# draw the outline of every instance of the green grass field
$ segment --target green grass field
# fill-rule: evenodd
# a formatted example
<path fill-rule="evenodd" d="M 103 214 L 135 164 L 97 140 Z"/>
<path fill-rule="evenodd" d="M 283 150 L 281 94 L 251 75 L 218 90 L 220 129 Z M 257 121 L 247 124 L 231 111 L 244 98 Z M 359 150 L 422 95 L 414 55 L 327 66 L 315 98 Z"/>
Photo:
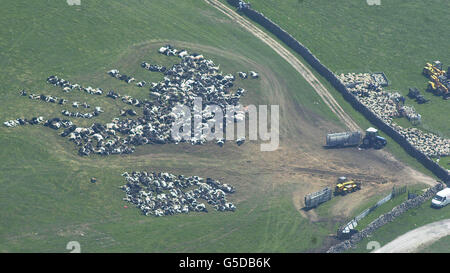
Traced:
<path fill-rule="evenodd" d="M 436 133 L 445 137 L 450 137 L 450 127 L 447 113 L 450 109 L 449 102 L 424 91 L 428 80 L 421 74 L 424 63 L 439 60 L 444 63 L 445 70 L 450 64 L 450 55 L 447 36 L 442 34 L 447 32 L 449 2 L 442 0 L 429 2 L 419 1 L 403 1 L 397 0 L 384 2 L 379 6 L 370 6 L 363 0 L 346 1 L 342 0 L 330 2 L 325 0 L 313 1 L 289 0 L 285 1 L 263 0 L 256 0 L 251 2 L 253 8 L 263 13 L 308 47 L 324 64 L 337 73 L 382 71 L 386 73 L 391 83 L 389 90 L 394 90 L 406 95 L 409 87 L 417 86 L 427 98 L 431 99 L 431 103 L 419 105 L 414 101 L 407 98 L 407 104 L 413 105 L 422 116 L 423 123 L 418 128 Z M 448 167 L 448 159 L 441 162 L 443 167 Z M 411 127 L 410 122 L 402 122 L 403 126 Z"/>
<path fill-rule="evenodd" d="M 337 73 L 384 71 L 392 84 L 387 90 L 399 91 L 406 96 L 409 87 L 417 86 L 431 102 L 422 106 L 407 98 L 407 104 L 413 105 L 422 115 L 423 123 L 417 127 L 423 130 L 432 132 L 448 138 L 450 134 L 449 119 L 447 113 L 450 108 L 449 102 L 425 92 L 427 80 L 421 73 L 424 63 L 440 59 L 444 64 L 445 70 L 450 64 L 450 53 L 448 49 L 448 39 L 442 33 L 447 33 L 448 16 L 447 11 L 450 7 L 447 1 L 434 1 L 430 2 L 416 1 L 382 1 L 382 6 L 368 6 L 365 1 L 324 1 L 290 0 L 284 1 L 256 0 L 251 2 L 253 8 L 263 13 L 283 28 L 311 50 L 324 64 Z M 354 252 L 364 252 L 366 244 L 371 240 L 376 240 L 384 244 L 413 228 L 433 221 L 450 217 L 448 210 L 435 211 L 426 202 L 420 209 L 413 210 L 394 223 L 385 226 L 368 239 L 362 242 Z M 401 160 L 425 173 L 430 174 L 420 163 L 406 154 L 400 146 L 388 138 L 388 150 Z M 360 126 L 366 127 L 371 125 L 363 116 L 353 109 L 331 85 L 325 84 L 347 113 L 350 113 Z M 380 214 L 389 210 L 401 201 L 400 196 L 379 208 L 375 212 L 361 222 L 360 228 Z M 450 157 L 440 158 L 440 165 L 449 169 Z M 318 211 L 325 216 L 332 203 L 323 205 Z M 438 251 L 448 245 L 448 239 L 436 243 Z M 404 127 L 413 126 L 403 118 L 396 121 Z M 377 200 L 375 195 L 372 202 L 368 201 L 361 209 L 362 210 Z"/>
<path fill-rule="evenodd" d="M 423 253 L 448 253 L 450 250 L 450 236 L 447 236 L 432 244 L 428 246 L 427 246 L 420 251 Z"/>
<path fill-rule="evenodd" d="M 139 147 L 135 155 L 103 158 L 96 156 L 85 158 L 78 157 L 74 146 L 51 129 L 28 126 L 10 129 L 2 126 L 0 130 L 0 207 L 0 252 L 69 252 L 65 248 L 68 241 L 79 241 L 83 252 L 111 252 L 115 251 L 138 252 L 298 252 L 321 247 L 324 236 L 334 231 L 334 227 L 327 223 L 311 223 L 299 215 L 291 201 L 292 184 L 281 186 L 274 190 L 261 189 L 254 181 L 260 183 L 271 182 L 268 176 L 249 167 L 242 170 L 246 163 L 237 154 L 229 156 L 231 164 L 223 171 L 215 161 L 223 155 L 211 152 L 209 146 L 197 150 L 187 147 Z M 130 0 L 125 4 L 120 1 L 82 1 L 81 6 L 69 6 L 63 1 L 48 1 L 30 2 L 24 1 L 5 1 L 0 16 L 0 72 L 1 85 L 0 121 L 23 117 L 42 116 L 47 117 L 60 116 L 61 106 L 35 101 L 19 96 L 19 90 L 24 88 L 38 94 L 42 93 L 103 107 L 106 112 L 96 120 L 104 123 L 117 115 L 118 107 L 127 107 L 110 99 L 75 93 L 66 93 L 45 83 L 47 77 L 54 74 L 74 82 L 118 91 L 139 98 L 147 97 L 147 88 L 141 89 L 127 85 L 108 76 L 105 72 L 114 68 L 148 81 L 156 81 L 160 75 L 144 71 L 139 66 L 141 61 L 147 60 L 164 65 L 169 65 L 177 60 L 158 55 L 155 50 L 166 42 L 200 52 L 213 59 L 226 72 L 254 69 L 253 65 L 241 59 L 241 55 L 262 67 L 269 67 L 290 94 L 299 99 L 299 103 L 318 115 L 338 122 L 326 106 L 311 103 L 320 99 L 306 82 L 290 69 L 286 62 L 249 33 L 239 29 L 220 13 L 202 1 L 152 1 Z M 121 172 L 142 169 L 212 177 L 226 177 L 225 182 L 236 186 L 238 192 L 229 199 L 238 200 L 236 213 L 191 214 L 164 218 L 145 217 L 132 207 L 125 209 L 124 194 L 118 187 L 124 184 Z M 252 95 L 244 99 L 249 103 L 260 103 L 261 85 L 239 82 Z M 89 126 L 93 121 L 75 121 L 78 125 Z M 95 176 L 99 181 L 92 185 L 88 179 Z"/>
<path fill-rule="evenodd" d="M 327 235 L 335 232 L 336 224 L 333 220 L 312 223 L 300 216 L 292 201 L 291 194 L 298 186 L 295 181 L 268 188 L 260 185 L 271 185 L 273 176 L 248 164 L 249 158 L 241 157 L 237 149 L 224 150 L 222 154 L 209 145 L 196 149 L 186 146 L 176 145 L 138 147 L 136 155 L 80 158 L 72 144 L 51 129 L 28 126 L 10 129 L 0 126 L 0 207 L 0 252 L 69 252 L 65 248 L 68 241 L 80 241 L 82 252 L 298 252 L 321 248 Z M 45 83 L 47 77 L 54 74 L 71 81 L 107 90 L 112 89 L 137 98 L 147 98 L 147 88 L 140 89 L 111 78 L 105 72 L 114 68 L 148 82 L 160 80 L 162 75 L 142 70 L 139 65 L 142 60 L 169 66 L 178 60 L 174 57 L 170 58 L 155 53 L 158 47 L 167 43 L 201 53 L 215 61 L 227 73 L 258 68 L 269 68 L 285 90 L 298 104 L 323 118 L 339 124 L 338 120 L 323 103 L 313 104 L 321 99 L 306 82 L 280 57 L 268 47 L 203 1 L 156 1 L 130 0 L 125 4 L 120 1 L 82 0 L 81 6 L 69 6 L 63 1 L 42 1 L 32 2 L 7 0 L 0 14 L 0 73 L 1 86 L 0 121 L 24 117 L 41 116 L 48 117 L 59 116 L 62 109 L 70 108 L 31 100 L 19 95 L 19 90 L 25 89 L 38 94 L 43 93 L 102 107 L 105 111 L 96 121 L 105 122 L 117 116 L 119 107 L 126 108 L 124 104 L 106 98 L 75 93 L 66 93 Z M 118 187 L 124 183 L 122 171 L 142 170 L 167 171 L 181 174 L 226 178 L 224 182 L 236 186 L 237 192 L 229 198 L 237 203 L 238 210 L 234 213 L 220 213 L 212 210 L 207 214 L 193 214 L 162 218 L 144 217 L 134 208 L 122 201 L 123 193 Z M 248 82 L 238 80 L 236 84 L 247 89 L 250 93 L 243 102 L 256 104 L 268 102 L 262 81 Z M 388 148 L 400 159 L 423 171 L 422 167 L 391 141 Z M 368 122 L 348 105 L 342 105 L 362 125 Z M 223 156 L 231 161 L 225 169 L 218 165 Z M 75 121 L 79 126 L 89 126 L 94 120 Z M 98 181 L 95 185 L 88 181 L 96 176 Z M 324 209 L 320 216 L 328 214 Z"/>
<path fill-rule="evenodd" d="M 392 222 L 380 228 L 368 238 L 361 241 L 356 249 L 349 250 L 349 252 L 370 252 L 366 248 L 368 242 L 373 241 L 378 241 L 383 246 L 403 234 L 413 229 L 433 222 L 450 218 L 450 207 L 445 207 L 441 209 L 435 209 L 430 207 L 431 200 L 426 202 L 418 208 L 410 210 Z"/>
<path fill-rule="evenodd" d="M 421 190 L 425 188 L 423 185 L 415 185 L 407 187 L 407 192 L 406 192 L 395 197 L 377 208 L 372 212 L 360 221 L 358 223 L 357 230 L 361 231 L 369 224 L 376 219 L 381 215 L 387 213 L 400 204 L 407 200 L 408 196 L 408 192 L 418 194 L 422 194 Z M 362 206 L 357 211 L 362 212 L 367 209 L 376 204 L 380 200 L 389 194 L 391 192 L 387 192 L 370 198 L 370 201 L 366 204 Z"/>

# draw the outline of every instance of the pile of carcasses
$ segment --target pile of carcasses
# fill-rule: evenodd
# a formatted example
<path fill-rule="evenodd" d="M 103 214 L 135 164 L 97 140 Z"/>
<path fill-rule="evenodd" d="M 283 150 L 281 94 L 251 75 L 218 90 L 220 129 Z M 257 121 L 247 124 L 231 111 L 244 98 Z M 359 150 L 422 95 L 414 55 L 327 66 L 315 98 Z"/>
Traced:
<path fill-rule="evenodd" d="M 26 125 L 35 125 L 40 124 L 44 122 L 44 118 L 41 116 L 37 117 L 34 117 L 30 119 L 20 118 L 12 120 L 6 121 L 3 124 L 7 127 L 14 127 Z"/>
<path fill-rule="evenodd" d="M 245 111 L 239 103 L 240 98 L 247 92 L 244 88 L 238 88 L 234 93 L 231 89 L 234 85 L 235 77 L 231 74 L 224 75 L 213 62 L 196 53 L 190 54 L 185 50 L 178 50 L 169 45 L 159 48 L 160 53 L 169 56 L 178 56 L 182 61 L 168 68 L 143 62 L 141 66 L 145 69 L 164 73 L 164 79 L 159 82 L 150 84 L 150 99 L 139 100 L 130 96 L 123 96 L 113 90 L 106 93 L 106 97 L 114 99 L 120 98 L 122 102 L 131 106 L 142 109 L 139 113 L 133 109 L 124 109 L 120 111 L 121 118 L 115 118 L 109 123 L 104 124 L 96 123 L 89 127 L 79 127 L 72 125 L 65 129 L 61 136 L 66 137 L 77 145 L 80 156 L 86 156 L 93 153 L 103 155 L 134 153 L 135 145 L 175 143 L 189 141 L 193 145 L 206 143 L 206 135 L 191 133 L 192 138 L 184 139 L 171 136 L 173 125 L 191 126 L 190 122 L 184 119 L 178 120 L 180 114 L 173 111 L 174 107 L 184 105 L 201 114 L 201 120 L 193 130 L 199 132 L 215 123 L 215 116 L 209 110 L 211 105 L 215 105 L 224 110 L 224 121 L 220 129 L 225 129 L 226 124 L 245 121 Z M 73 84 L 56 76 L 47 77 L 47 82 L 55 86 L 62 88 L 65 93 L 74 90 L 83 90 L 90 94 L 102 95 L 104 91 L 100 88 L 84 87 L 78 84 Z M 103 112 L 100 107 L 96 107 L 94 112 L 85 114 L 66 110 L 60 112 L 66 117 L 92 118 Z M 42 99 L 52 102 L 56 102 L 57 98 L 49 96 L 35 95 L 31 98 Z M 122 76 L 116 68 L 107 72 L 112 76 L 122 78 Z M 202 102 L 202 109 L 194 109 L 195 103 L 200 98 Z M 72 106 L 76 108 L 83 106 L 90 108 L 87 104 L 79 104 L 73 101 Z M 18 122 L 13 121 L 4 123 L 9 127 L 17 126 Z M 248 72 L 253 80 L 260 76 L 253 71 Z M 248 78 L 247 73 L 241 71 L 238 75 L 242 78 Z M 218 145 L 223 146 L 226 141 L 222 138 L 217 140 Z M 245 138 L 240 138 L 235 142 L 239 145 L 244 144 Z M 133 78 L 126 75 L 125 81 L 130 82 Z M 137 83 L 141 87 L 146 84 L 144 81 Z M 65 104 L 67 100 L 60 100 L 59 104 Z"/>
<path fill-rule="evenodd" d="M 135 79 L 134 77 L 123 74 L 120 74 L 119 70 L 115 69 L 108 71 L 108 74 L 113 77 L 126 82 L 126 83 L 130 83 L 134 81 L 135 81 Z"/>
<path fill-rule="evenodd" d="M 71 112 L 67 110 L 63 110 L 61 111 L 62 115 L 69 117 L 83 118 L 90 119 L 97 116 L 104 111 L 100 108 L 102 107 L 96 107 L 94 111 L 90 113 Z"/>
<path fill-rule="evenodd" d="M 96 95 L 102 95 L 104 91 L 100 88 L 93 88 L 89 86 L 88 87 L 84 87 L 79 84 L 73 84 L 68 81 L 63 79 L 59 79 L 57 76 L 53 75 L 47 78 L 47 82 L 55 86 L 61 87 L 64 92 L 70 92 L 74 90 L 84 91 L 85 92 L 89 94 Z"/>
<path fill-rule="evenodd" d="M 38 117 L 34 117 L 30 119 L 25 119 L 19 118 L 15 120 L 11 120 L 6 122 L 4 122 L 4 125 L 8 127 L 12 127 L 28 125 L 35 125 L 42 124 L 47 127 L 57 130 L 61 128 L 69 128 L 74 125 L 73 124 L 70 120 L 63 120 L 59 118 L 54 118 L 49 120 L 45 120 L 42 116 Z"/>
<path fill-rule="evenodd" d="M 146 62 L 142 62 L 141 65 L 141 67 L 148 70 L 152 72 L 159 72 L 163 73 L 168 69 L 164 66 L 154 64 L 153 65 Z"/>
<path fill-rule="evenodd" d="M 89 119 L 98 116 L 100 113 L 105 112 L 100 108 L 102 107 L 95 107 L 95 110 L 91 113 L 89 113 L 71 112 L 67 110 L 63 110 L 61 111 L 62 115 L 69 117 L 84 118 L 85 118 Z M 37 100 L 50 103 L 58 103 L 59 105 L 63 105 L 69 102 L 65 99 L 60 99 L 56 97 L 49 95 L 40 94 L 40 95 L 31 93 L 33 94 L 28 95 L 29 98 L 33 100 Z M 73 101 L 72 106 L 72 107 L 77 108 L 82 107 L 87 108 L 85 109 L 90 108 L 90 105 L 85 102 L 84 103 L 74 102 Z M 27 91 L 23 90 L 19 93 L 23 96 L 27 96 Z"/>
<path fill-rule="evenodd" d="M 62 99 L 57 98 L 59 97 L 55 97 L 50 95 L 38 94 L 34 94 L 32 93 L 28 95 L 27 91 L 26 90 L 22 90 L 21 92 L 20 90 L 20 95 L 24 96 L 28 96 L 29 99 L 33 100 L 37 100 L 50 103 L 57 103 L 61 105 L 64 105 L 67 101 L 68 100 Z"/>
<path fill-rule="evenodd" d="M 450 156 L 450 139 L 442 138 L 434 134 L 424 132 L 416 128 L 404 128 L 394 123 L 392 127 L 402 135 L 417 149 L 429 157 L 433 157 Z"/>
<path fill-rule="evenodd" d="M 338 76 L 341 81 L 354 96 L 363 104 L 367 107 L 375 114 L 386 123 L 390 124 L 394 118 L 400 117 L 398 103 L 404 101 L 404 98 L 398 92 L 389 92 L 383 91 L 383 89 L 373 78 L 371 74 L 365 73 L 355 74 L 357 73 L 352 73 L 348 74 L 342 74 Z"/>
<path fill-rule="evenodd" d="M 407 139 L 415 148 L 430 157 L 450 156 L 450 139 L 440 137 L 431 133 L 426 133 L 416 128 L 404 128 L 392 121 L 395 118 L 405 116 L 411 121 L 421 121 L 421 116 L 412 107 L 404 104 L 405 98 L 398 93 L 384 91 L 382 87 L 374 80 L 370 73 L 351 73 L 349 74 L 342 74 L 338 76 L 341 81 L 354 96 L 377 116 Z"/>
<path fill-rule="evenodd" d="M 123 200 L 131 203 L 141 210 L 144 215 L 163 216 L 193 212 L 207 212 L 207 208 L 204 202 L 198 201 L 201 199 L 214 208 L 219 211 L 234 211 L 236 208 L 234 204 L 226 200 L 227 194 L 231 194 L 235 191 L 233 187 L 210 178 L 205 179 L 195 176 L 174 175 L 169 173 L 149 173 L 144 171 L 121 174 L 125 177 L 127 183 L 120 188 L 126 192 L 126 196 Z"/>

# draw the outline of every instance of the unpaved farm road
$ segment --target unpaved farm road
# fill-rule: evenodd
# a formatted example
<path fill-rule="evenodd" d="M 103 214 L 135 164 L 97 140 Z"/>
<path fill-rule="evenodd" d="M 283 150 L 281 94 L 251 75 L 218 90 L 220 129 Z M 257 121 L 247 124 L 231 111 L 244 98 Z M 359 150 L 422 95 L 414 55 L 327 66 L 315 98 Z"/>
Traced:
<path fill-rule="evenodd" d="M 351 118 L 342 108 L 325 87 L 305 65 L 294 55 L 278 42 L 264 32 L 247 19 L 241 16 L 236 12 L 217 0 L 204 0 L 226 15 L 234 21 L 250 32 L 262 41 L 269 46 L 291 65 L 296 71 L 298 71 L 313 88 L 331 110 L 348 128 L 353 131 L 360 130 L 359 126 Z"/>
<path fill-rule="evenodd" d="M 372 253 L 403 253 L 414 252 L 427 245 L 431 244 L 436 241 L 442 238 L 450 235 L 450 219 L 446 219 L 441 221 L 435 222 L 418 228 L 408 232 L 400 236 L 394 240 L 382 247 L 376 250 L 372 251 Z"/>
<path fill-rule="evenodd" d="M 324 102 L 349 130 L 356 131 L 361 130 L 357 123 L 346 113 L 326 88 L 308 68 L 293 54 L 282 45 L 256 26 L 250 21 L 240 15 L 235 11 L 224 4 L 217 0 L 206 0 L 204 1 L 223 13 L 232 20 L 251 33 L 274 50 L 278 54 L 290 64 L 313 88 L 322 99 Z M 390 154 L 384 151 L 379 151 L 379 154 L 383 156 L 386 160 L 390 158 L 390 161 L 405 167 L 406 173 L 410 172 L 411 177 L 420 177 L 420 181 L 429 185 L 433 185 L 437 182 L 432 178 L 423 174 L 416 170 L 404 164 L 399 162 Z"/>

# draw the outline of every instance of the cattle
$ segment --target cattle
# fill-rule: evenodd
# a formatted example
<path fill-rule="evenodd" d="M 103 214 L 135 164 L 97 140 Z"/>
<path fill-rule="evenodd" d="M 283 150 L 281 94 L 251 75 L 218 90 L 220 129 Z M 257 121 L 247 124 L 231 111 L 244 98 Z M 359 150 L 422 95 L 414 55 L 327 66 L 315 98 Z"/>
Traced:
<path fill-rule="evenodd" d="M 116 93 L 112 90 L 108 92 L 107 97 L 114 98 L 112 99 L 116 99 L 121 96 L 119 95 L 121 94 Z"/>
<path fill-rule="evenodd" d="M 145 81 L 141 81 L 135 84 L 139 87 L 143 87 L 147 84 L 146 83 Z"/>
<path fill-rule="evenodd" d="M 127 183 L 120 187 L 126 194 L 123 200 L 131 203 L 141 210 L 142 214 L 148 216 L 152 215 L 158 217 L 191 212 L 190 211 L 208 213 L 207 205 L 199 199 L 205 200 L 207 204 L 219 211 L 228 211 L 232 212 L 236 209 L 235 205 L 227 200 L 227 194 L 234 193 L 234 188 L 207 177 L 205 184 L 203 178 L 196 176 L 187 177 L 182 175 L 175 175 L 168 173 L 164 173 L 144 172 L 122 173 Z M 186 190 L 187 186 L 191 189 Z M 167 190 L 167 193 L 162 191 Z"/>
<path fill-rule="evenodd" d="M 258 73 L 254 71 L 251 71 L 249 72 L 252 79 L 256 79 L 259 78 L 259 74 Z"/>
<path fill-rule="evenodd" d="M 243 72 L 238 72 L 239 77 L 242 79 L 247 79 L 248 77 L 247 73 Z"/>
<path fill-rule="evenodd" d="M 141 100 L 130 96 L 122 96 L 112 90 L 107 92 L 106 97 L 120 100 L 131 107 L 120 111 L 122 118 L 115 118 L 110 122 L 101 127 L 94 124 L 80 131 L 76 128 L 67 128 L 60 122 L 49 123 L 49 128 L 66 128 L 60 135 L 68 138 L 78 146 L 80 155 L 87 156 L 93 153 L 105 155 L 134 153 L 135 145 L 176 143 L 188 141 L 187 139 L 172 137 L 171 132 L 172 123 L 180 117 L 171 111 L 175 106 L 180 104 L 192 107 L 194 99 L 200 98 L 209 104 L 217 105 L 223 109 L 230 108 L 233 112 L 234 122 L 241 122 L 245 120 L 245 112 L 237 108 L 240 97 L 245 95 L 246 90 L 239 88 L 233 94 L 231 90 L 235 81 L 233 74 L 223 75 L 220 71 L 220 67 L 200 54 L 195 53 L 191 54 L 185 50 L 178 50 L 170 45 L 159 48 L 159 53 L 169 56 L 177 56 L 182 60 L 169 68 L 159 65 L 142 62 L 141 67 L 148 70 L 163 73 L 163 80 L 149 84 L 150 95 L 149 100 L 145 99 Z M 71 83 L 54 75 L 47 78 L 48 83 L 61 88 L 65 91 L 79 90 L 88 94 L 97 95 L 103 95 L 103 89 Z M 216 117 L 212 114 L 207 113 L 208 106 L 204 109 L 200 109 L 200 114 L 195 117 L 201 120 L 196 129 L 209 129 L 209 122 L 216 123 Z M 104 111 L 99 106 L 93 112 L 85 113 L 62 110 L 61 114 L 68 117 L 90 119 L 96 117 Z M 30 94 L 29 98 L 62 105 L 67 104 L 67 100 L 47 95 L 40 95 Z M 111 76 L 128 83 L 135 81 L 134 77 L 122 74 L 116 69 L 112 69 L 106 72 Z M 199 134 L 189 140 L 194 145 L 200 145 L 206 143 L 206 135 Z M 69 102 L 75 108 L 92 108 L 88 103 Z M 137 81 L 136 86 L 143 87 L 148 84 L 144 81 Z M 225 139 L 218 139 L 217 144 L 222 147 L 225 143 Z M 4 126 L 15 126 L 16 122 L 5 122 Z M 38 119 L 32 119 L 29 124 L 39 124 Z M 24 90 L 20 95 L 29 96 Z M 239 140 L 236 144 L 241 145 L 244 140 Z M 240 77 L 248 75 L 242 71 Z M 98 135 L 102 135 L 102 140 L 98 141 Z M 223 123 L 220 128 L 225 128 L 227 124 Z M 230 117 L 231 113 L 226 113 L 226 118 Z M 137 111 L 136 107 L 143 111 Z"/>

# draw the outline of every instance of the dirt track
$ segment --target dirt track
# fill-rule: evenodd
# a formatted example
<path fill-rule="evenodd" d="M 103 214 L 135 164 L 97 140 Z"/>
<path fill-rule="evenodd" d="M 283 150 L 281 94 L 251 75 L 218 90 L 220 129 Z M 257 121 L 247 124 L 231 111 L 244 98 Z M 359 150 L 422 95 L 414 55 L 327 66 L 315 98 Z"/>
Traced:
<path fill-rule="evenodd" d="M 225 5 L 216 0 L 204 0 L 208 3 L 212 5 L 226 15 L 231 19 L 253 34 L 279 54 L 284 59 L 297 71 L 298 71 L 313 88 L 326 104 L 350 130 L 359 130 L 359 127 L 341 107 L 329 92 L 308 68 L 294 55 L 278 42 L 272 38 L 253 24 Z"/>
<path fill-rule="evenodd" d="M 415 252 L 424 246 L 429 245 L 438 240 L 446 236 L 450 236 L 450 219 L 446 219 L 441 221 L 435 222 L 418 228 L 408 232 L 400 236 L 394 240 L 382 247 L 376 250 L 372 251 L 372 253 L 402 253 Z"/>
<path fill-rule="evenodd" d="M 151 40 L 146 42 L 134 45 L 119 63 L 129 64 L 131 59 L 135 63 L 144 58 L 149 51 L 154 51 L 162 45 L 169 43 L 191 50 L 199 50 L 208 57 L 220 56 L 232 61 L 239 67 L 250 67 L 260 73 L 260 80 L 254 82 L 254 88 L 249 88 L 249 94 L 244 99 L 244 103 L 282 106 L 280 113 L 280 148 L 273 152 L 260 152 L 260 142 L 249 142 L 239 147 L 230 143 L 221 148 L 213 143 L 197 146 L 188 144 L 170 145 L 152 145 L 148 147 L 142 147 L 128 160 L 137 167 L 147 168 L 148 162 L 153 162 L 154 171 L 165 171 L 176 173 L 196 174 L 200 173 L 206 177 L 215 177 L 227 183 L 231 183 L 240 189 L 232 199 L 237 204 L 258 196 L 271 196 L 278 194 L 292 198 L 293 205 L 301 215 L 312 222 L 333 221 L 347 217 L 371 196 L 391 189 L 393 185 L 416 184 L 422 182 L 433 183 L 433 179 L 416 172 L 383 151 L 367 150 L 362 151 L 354 148 L 328 150 L 323 148 L 323 138 L 328 130 L 342 130 L 339 126 L 301 105 L 297 104 L 290 91 L 269 67 L 261 64 L 258 60 L 254 60 L 223 48 L 172 40 L 168 41 Z M 363 189 L 335 203 L 330 210 L 331 218 L 324 219 L 314 210 L 306 211 L 302 210 L 304 195 L 327 186 L 333 187 L 338 176 L 343 175 L 363 182 Z M 123 160 L 114 162 L 109 161 L 107 166 L 122 166 Z M 224 15 L 225 20 L 220 18 L 221 22 L 236 24 Z M 255 90 L 264 91 L 254 95 Z M 187 162 L 196 162 L 188 165 Z"/>
<path fill-rule="evenodd" d="M 322 142 L 317 139 L 323 137 L 327 128 L 333 127 L 330 123 L 319 118 L 314 121 L 314 114 L 297 105 L 288 98 L 289 94 L 278 85 L 274 88 L 265 89 L 268 99 L 272 102 L 283 106 L 285 115 L 282 114 L 280 124 L 281 142 L 278 151 L 253 162 L 255 168 L 259 164 L 261 168 L 274 174 L 273 185 L 278 181 L 295 181 L 300 182 L 298 191 L 293 193 L 293 198 L 295 205 L 299 210 L 304 194 L 314 191 L 326 185 L 332 185 L 338 176 L 346 176 L 363 181 L 366 186 L 363 192 L 337 204 L 333 209 L 334 213 L 349 215 L 356 206 L 369 196 L 392 187 L 392 183 L 410 184 L 425 183 L 433 186 L 436 182 L 430 177 L 423 174 L 400 162 L 387 152 L 383 151 L 359 151 L 355 149 L 335 149 L 331 151 L 322 149 Z M 313 88 L 331 110 L 349 130 L 362 130 L 342 108 L 325 87 L 309 69 L 296 56 L 250 21 L 217 0 L 204 0 L 209 4 L 227 16 L 232 21 L 248 31 L 270 47 L 293 67 Z M 255 151 L 247 151 L 250 159 L 259 153 Z M 295 128 L 290 128 L 283 131 L 287 124 L 295 124 Z M 276 78 L 269 81 L 271 85 L 278 82 Z"/>

